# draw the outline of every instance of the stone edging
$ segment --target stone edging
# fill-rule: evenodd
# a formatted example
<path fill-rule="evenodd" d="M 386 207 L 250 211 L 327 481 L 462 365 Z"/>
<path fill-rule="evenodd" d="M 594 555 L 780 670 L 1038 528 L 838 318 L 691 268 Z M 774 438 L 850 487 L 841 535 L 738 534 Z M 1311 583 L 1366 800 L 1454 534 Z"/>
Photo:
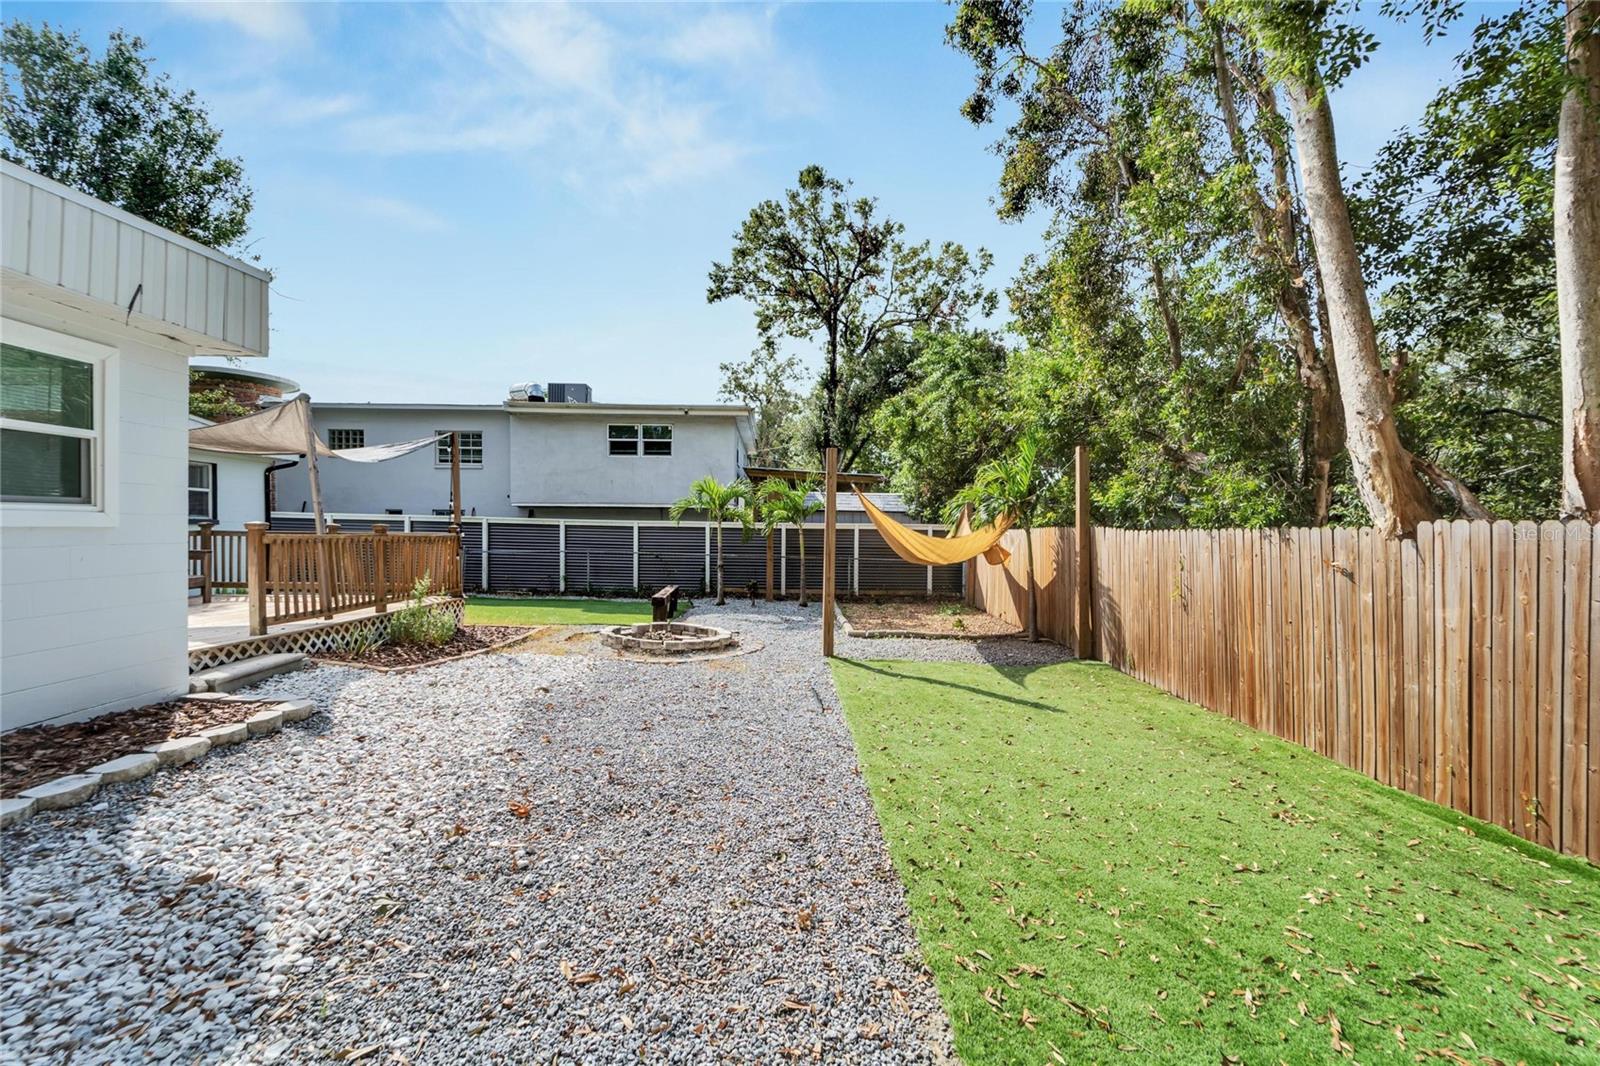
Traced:
<path fill-rule="evenodd" d="M 190 736 L 171 739 L 92 767 L 82 773 L 63 776 L 0 800 L 0 828 L 19 825 L 38 813 L 68 808 L 86 802 L 96 795 L 102 785 L 129 782 L 141 779 L 161 767 L 175 767 L 197 760 L 216 748 L 238 744 L 248 739 L 280 730 L 285 722 L 301 722 L 315 714 L 317 707 L 308 699 L 281 700 L 241 721 L 210 727 Z M 260 697 L 224 696 L 210 697 L 223 702 L 262 703 Z"/>
<path fill-rule="evenodd" d="M 406 673 L 425 668 L 458 661 L 493 652 L 530 639 L 553 626 L 550 624 L 530 628 L 524 633 L 483 648 L 476 649 L 441 659 L 397 666 L 386 666 L 348 660 L 313 658 L 315 664 L 327 666 L 346 666 L 384 674 Z"/>

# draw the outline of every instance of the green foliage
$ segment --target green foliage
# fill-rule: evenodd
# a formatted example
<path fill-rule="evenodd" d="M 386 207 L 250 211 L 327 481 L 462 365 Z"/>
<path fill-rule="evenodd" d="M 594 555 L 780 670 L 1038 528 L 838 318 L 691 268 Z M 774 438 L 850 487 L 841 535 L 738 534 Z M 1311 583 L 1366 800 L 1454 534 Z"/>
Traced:
<path fill-rule="evenodd" d="M 455 618 L 449 610 L 427 602 L 431 589 L 431 578 L 425 574 L 414 583 L 406 606 L 390 613 L 388 628 L 388 641 L 398 645 L 440 646 L 448 642 L 455 636 L 457 625 Z"/>
<path fill-rule="evenodd" d="M 250 409 L 241 404 L 227 388 L 219 385 L 209 389 L 191 390 L 189 394 L 189 411 L 190 415 L 218 422 L 246 416 L 252 413 Z M 201 377 L 199 372 L 191 371 L 191 382 Z"/>
<path fill-rule="evenodd" d="M 841 468 L 850 469 L 869 447 L 872 411 L 896 386 L 895 373 L 911 356 L 898 339 L 912 327 L 954 328 L 973 312 L 988 313 L 997 297 L 983 285 L 992 257 L 981 248 L 975 255 L 948 241 L 935 250 L 929 242 L 907 243 L 903 224 L 879 215 L 876 199 L 850 196 L 848 184 L 811 165 L 781 200 L 766 200 L 754 207 L 736 235 L 730 260 L 713 264 L 709 275 L 708 302 L 742 297 L 754 304 L 757 328 L 764 345 L 775 347 L 783 337 L 822 342 L 824 359 L 821 376 L 811 402 L 813 413 L 807 449 L 819 454 L 828 441 L 841 448 Z"/>
<path fill-rule="evenodd" d="M 824 501 L 812 495 L 817 492 L 817 485 L 811 481 L 794 486 L 778 480 L 767 480 L 760 484 L 756 493 L 756 511 L 763 534 L 771 535 L 785 526 L 792 526 L 798 531 L 803 531 L 808 519 L 825 509 Z M 805 540 L 804 535 L 797 537 L 801 573 L 805 574 Z M 807 603 L 807 590 L 803 579 L 799 592 L 799 604 L 804 607 Z"/>
<path fill-rule="evenodd" d="M 745 362 L 723 362 L 719 367 L 723 377 L 721 395 L 725 400 L 745 404 L 753 409 L 755 443 L 750 456 L 752 463 L 781 467 L 795 461 L 799 443 L 796 431 L 802 400 L 793 386 L 801 371 L 798 357 L 780 355 L 775 338 L 767 337 Z"/>
<path fill-rule="evenodd" d="M 221 132 L 211 125 L 207 111 L 192 91 L 177 91 L 166 74 L 154 75 L 142 39 L 114 30 L 102 55 L 95 57 L 75 33 L 14 20 L 4 25 L 0 56 L 3 61 L 3 157 L 197 241 L 216 248 L 238 247 L 245 235 L 253 198 L 239 159 L 219 154 Z"/>
<path fill-rule="evenodd" d="M 971 508 L 971 523 L 974 527 L 990 525 L 1008 516 L 1017 527 L 1028 530 L 1036 526 L 1049 494 L 1058 482 L 1055 472 L 1041 464 L 1038 432 L 1030 432 L 1023 435 L 1008 452 L 983 464 L 978 470 L 972 483 L 953 495 L 945 519 L 952 524 L 958 523 L 965 508 Z"/>
<path fill-rule="evenodd" d="M 1095 663 L 1021 667 L 833 660 L 841 703 L 925 956 L 954 1029 L 955 1051 L 967 1063 L 1412 1063 L 1417 1059 L 1549 1063 L 1585 1060 L 1600 1040 L 1586 975 L 1578 947 L 1600 923 L 1600 871 L 1580 860 L 1555 855 L 1498 829 L 1383 786 L 1312 753 L 1181 701 Z M 1526 1023 L 1526 1003 L 1573 1020 L 1559 1024 Z"/>
<path fill-rule="evenodd" d="M 689 493 L 672 504 L 669 510 L 669 518 L 676 524 L 692 513 L 702 513 L 706 520 L 718 524 L 729 521 L 748 522 L 748 513 L 743 505 L 752 495 L 752 487 L 746 479 L 739 478 L 725 485 L 719 482 L 714 476 L 706 475 L 693 482 Z"/>

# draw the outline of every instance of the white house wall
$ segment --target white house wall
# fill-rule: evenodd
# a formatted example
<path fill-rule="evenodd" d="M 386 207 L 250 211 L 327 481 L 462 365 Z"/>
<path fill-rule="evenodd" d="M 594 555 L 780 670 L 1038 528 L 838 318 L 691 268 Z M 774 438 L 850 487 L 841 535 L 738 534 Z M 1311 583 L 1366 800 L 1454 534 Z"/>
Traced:
<path fill-rule="evenodd" d="M 189 452 L 189 462 L 215 464 L 215 478 L 217 529 L 240 530 L 247 521 L 267 521 L 264 472 L 275 460 L 270 458 L 205 451 L 194 449 Z"/>
<path fill-rule="evenodd" d="M 7 288 L 4 317 L 117 348 L 116 389 L 108 398 L 107 429 L 114 428 L 116 441 L 115 509 L 106 525 L 15 525 L 7 517 L 0 554 L 0 728 L 9 729 L 50 720 L 79 718 L 167 698 L 187 689 L 186 632 L 186 500 L 188 348 L 171 341 L 163 346 L 112 321 L 18 294 Z"/>
<path fill-rule="evenodd" d="M 710 474 L 724 483 L 741 475 L 743 455 L 732 416 L 670 416 L 654 412 L 642 415 L 512 414 L 511 419 L 512 502 L 532 506 L 587 506 L 664 508 L 686 495 L 693 480 Z M 608 426 L 617 423 L 669 424 L 672 428 L 671 456 L 610 456 L 607 435 Z"/>

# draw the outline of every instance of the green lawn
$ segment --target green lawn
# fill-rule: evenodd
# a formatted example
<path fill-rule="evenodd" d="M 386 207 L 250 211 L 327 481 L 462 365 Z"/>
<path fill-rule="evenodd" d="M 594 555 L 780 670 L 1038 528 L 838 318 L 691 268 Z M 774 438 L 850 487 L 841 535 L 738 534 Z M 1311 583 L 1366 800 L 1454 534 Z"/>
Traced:
<path fill-rule="evenodd" d="M 552 624 L 610 625 L 649 622 L 652 615 L 649 601 L 563 598 L 503 598 L 468 596 L 464 620 L 466 624 L 525 626 Z"/>
<path fill-rule="evenodd" d="M 1129 1062 L 1373 1062 L 1574 1063 L 1600 1060 L 1600 871 L 1378 784 L 1305 751 L 1173 698 L 1100 665 L 1067 663 L 1037 668 L 836 661 L 834 671 L 865 773 L 922 942 L 955 1029 L 957 1050 L 966 1063 Z"/>

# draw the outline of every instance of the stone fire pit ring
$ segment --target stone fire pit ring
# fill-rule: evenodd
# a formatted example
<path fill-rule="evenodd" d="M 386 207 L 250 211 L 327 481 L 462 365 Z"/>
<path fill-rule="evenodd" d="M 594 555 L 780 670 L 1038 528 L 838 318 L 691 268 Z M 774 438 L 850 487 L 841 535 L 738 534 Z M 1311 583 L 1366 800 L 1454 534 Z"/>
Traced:
<path fill-rule="evenodd" d="M 722 650 L 733 646 L 737 639 L 730 630 L 681 622 L 653 622 L 644 624 L 611 626 L 602 631 L 602 640 L 609 646 L 622 652 L 630 652 L 658 656 L 669 656 L 702 653 Z"/>

